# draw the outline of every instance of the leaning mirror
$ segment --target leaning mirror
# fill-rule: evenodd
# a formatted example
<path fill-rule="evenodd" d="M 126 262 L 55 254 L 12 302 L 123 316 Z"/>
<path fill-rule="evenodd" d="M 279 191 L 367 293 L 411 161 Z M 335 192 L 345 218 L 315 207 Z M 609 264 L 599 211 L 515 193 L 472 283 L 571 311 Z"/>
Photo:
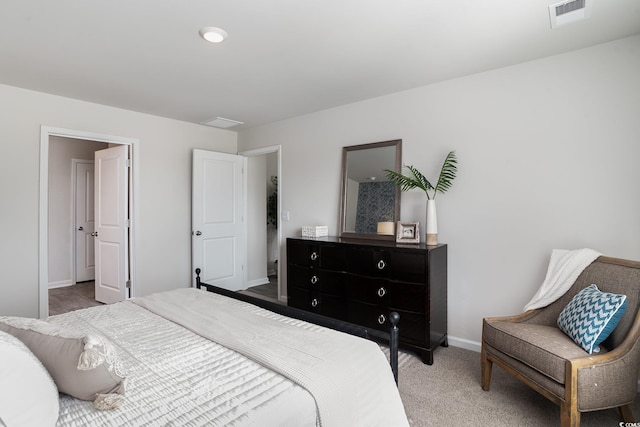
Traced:
<path fill-rule="evenodd" d="M 385 169 L 401 170 L 401 150 L 402 140 L 388 141 L 343 147 L 342 166 L 342 178 L 340 222 L 341 237 L 350 238 L 360 238 L 384 240 L 395 240 L 394 230 L 395 224 L 400 218 L 400 189 L 386 178 Z"/>

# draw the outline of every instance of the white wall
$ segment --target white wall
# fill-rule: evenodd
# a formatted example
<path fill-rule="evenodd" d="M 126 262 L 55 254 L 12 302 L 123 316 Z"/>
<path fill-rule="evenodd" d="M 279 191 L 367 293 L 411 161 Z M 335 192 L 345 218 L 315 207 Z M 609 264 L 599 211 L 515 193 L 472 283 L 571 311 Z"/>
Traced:
<path fill-rule="evenodd" d="M 267 237 L 266 198 L 267 200 L 265 177 L 267 173 L 267 159 L 266 155 L 258 155 L 247 157 L 247 184 L 248 188 L 247 195 L 248 196 L 247 205 L 247 286 L 255 286 L 268 283 L 267 270 L 267 246 L 266 241 Z"/>
<path fill-rule="evenodd" d="M 277 260 L 277 229 L 267 224 L 267 215 L 266 208 L 268 196 L 274 191 L 275 187 L 271 181 L 271 176 L 277 176 L 278 170 L 278 158 L 277 153 L 267 153 L 247 157 L 247 165 L 248 171 L 247 175 L 248 187 L 247 195 L 248 199 L 247 204 L 248 217 L 247 222 L 248 232 L 247 241 L 248 245 L 247 256 L 247 278 L 249 287 L 269 283 L 268 275 L 275 273 L 273 261 Z"/>
<path fill-rule="evenodd" d="M 195 148 L 231 153 L 237 153 L 237 134 L 233 132 L 40 93 L 0 84 L 0 158 L 3 164 L 0 170 L 0 198 L 2 205 L 0 215 L 0 315 L 38 316 L 38 221 L 40 129 L 41 125 L 139 139 L 138 162 L 139 191 L 136 208 L 139 214 L 135 295 L 189 286 L 191 274 L 191 150 Z"/>
<path fill-rule="evenodd" d="M 268 275 L 273 275 L 277 274 L 277 265 L 275 262 L 279 257 L 279 247 L 277 239 L 278 237 L 277 227 L 272 225 L 267 225 L 267 271 Z M 266 154 L 266 192 L 267 198 L 270 197 L 277 188 L 270 179 L 278 176 L 278 157 L 277 153 Z"/>
<path fill-rule="evenodd" d="M 49 287 L 61 286 L 73 284 L 72 266 L 73 244 L 72 240 L 73 202 L 72 184 L 73 180 L 72 159 L 94 160 L 94 151 L 108 148 L 108 144 L 100 142 L 85 141 L 55 136 L 51 136 L 49 142 L 49 220 L 48 225 L 49 229 L 48 240 Z"/>
<path fill-rule="evenodd" d="M 283 237 L 298 235 L 304 224 L 328 224 L 335 235 L 338 222 L 341 150 L 343 146 L 403 138 L 403 162 L 414 165 L 433 181 L 448 150 L 457 149 L 460 173 L 449 193 L 437 196 L 439 241 L 449 244 L 448 323 L 451 344 L 474 345 L 480 340 L 482 317 L 518 313 L 543 280 L 551 249 L 590 247 L 610 256 L 640 259 L 640 166 L 640 35 L 578 51 L 377 98 L 238 132 L 239 150 L 282 144 L 282 209 L 290 212 L 290 222 L 283 222 Z M 402 219 L 425 221 L 425 195 L 417 190 L 402 194 Z M 280 259 L 285 263 L 285 243 L 283 238 Z"/>

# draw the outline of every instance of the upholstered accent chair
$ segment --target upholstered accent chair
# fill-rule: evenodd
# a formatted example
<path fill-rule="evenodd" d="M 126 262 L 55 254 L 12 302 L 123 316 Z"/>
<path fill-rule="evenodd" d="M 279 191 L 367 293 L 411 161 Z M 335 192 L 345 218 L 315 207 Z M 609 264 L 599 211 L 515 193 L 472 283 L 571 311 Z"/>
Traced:
<path fill-rule="evenodd" d="M 559 406 L 561 410 L 561 427 L 580 426 L 580 413 L 617 407 L 625 422 L 634 422 L 631 407 L 637 393 L 640 352 L 640 313 L 638 309 L 640 301 L 640 262 L 631 261 L 600 256 L 584 270 L 567 293 L 546 307 L 529 311 L 515 316 L 483 319 L 481 362 L 481 382 L 483 390 L 489 391 L 492 367 L 494 363 Z M 589 354 L 558 328 L 556 321 L 563 309 L 577 293 L 591 284 L 596 284 L 600 291 L 627 295 L 627 306 L 623 316 L 611 334 L 600 346 L 600 352 Z"/>

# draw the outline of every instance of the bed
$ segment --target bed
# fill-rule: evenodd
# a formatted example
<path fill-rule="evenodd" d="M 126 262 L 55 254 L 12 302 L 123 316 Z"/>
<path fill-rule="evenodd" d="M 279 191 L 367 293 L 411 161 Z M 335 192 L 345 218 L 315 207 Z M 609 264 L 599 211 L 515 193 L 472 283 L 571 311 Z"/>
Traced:
<path fill-rule="evenodd" d="M 120 303 L 86 309 L 51 317 L 45 320 L 0 317 L 0 374 L 4 381 L 0 395 L 0 425 L 117 426 L 376 426 L 407 426 L 408 422 L 397 389 L 397 327 L 394 326 L 395 344 L 395 371 L 391 371 L 386 357 L 377 343 L 362 338 L 370 338 L 370 332 L 348 324 L 320 326 L 310 321 L 332 321 L 324 318 L 295 318 L 308 316 L 278 305 L 273 309 L 287 311 L 288 316 L 269 310 L 269 302 L 229 292 L 199 282 L 199 288 L 186 288 L 154 294 Z"/>

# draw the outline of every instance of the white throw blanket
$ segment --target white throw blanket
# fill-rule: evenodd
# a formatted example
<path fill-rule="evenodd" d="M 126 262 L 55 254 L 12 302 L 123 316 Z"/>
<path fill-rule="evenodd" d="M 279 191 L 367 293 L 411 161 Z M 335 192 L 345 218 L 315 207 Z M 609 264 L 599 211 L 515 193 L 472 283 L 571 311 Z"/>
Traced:
<path fill-rule="evenodd" d="M 377 344 L 367 340 L 301 322 L 293 322 L 288 318 L 271 313 L 249 304 L 202 290 L 190 288 L 154 294 L 131 300 L 159 315 L 177 323 L 196 333 L 244 355 L 289 378 L 307 389 L 316 399 L 321 424 L 326 427 L 339 426 L 409 426 L 388 361 Z"/>
<path fill-rule="evenodd" d="M 568 291 L 585 268 L 601 255 L 601 254 L 591 249 L 586 248 L 577 250 L 566 250 L 554 249 L 552 252 L 546 276 L 541 286 L 537 292 L 524 308 L 524 312 L 530 310 L 547 306 L 558 299 Z"/>

